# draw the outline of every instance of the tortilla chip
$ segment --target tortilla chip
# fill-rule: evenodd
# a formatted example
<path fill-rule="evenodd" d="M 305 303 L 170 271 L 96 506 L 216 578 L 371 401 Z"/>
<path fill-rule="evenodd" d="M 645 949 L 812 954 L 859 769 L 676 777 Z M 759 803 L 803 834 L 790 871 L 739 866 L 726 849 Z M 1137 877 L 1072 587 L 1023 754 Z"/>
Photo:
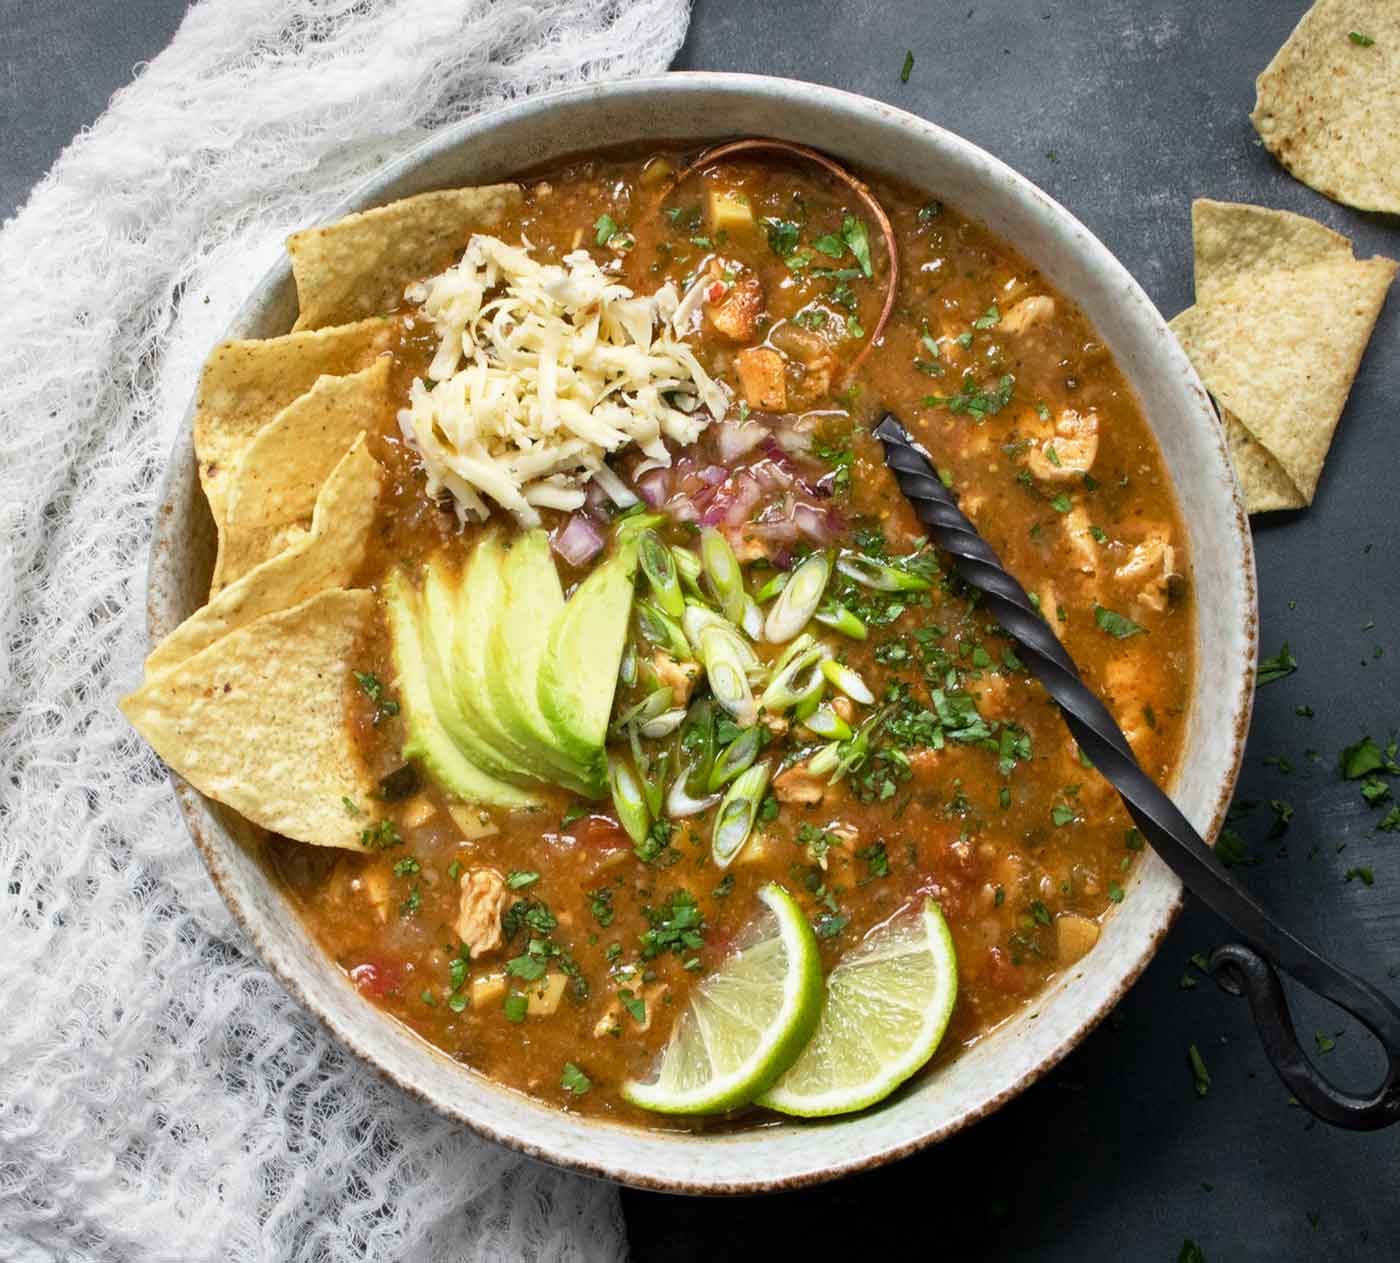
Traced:
<path fill-rule="evenodd" d="M 207 360 L 201 378 L 193 424 L 193 435 L 201 481 L 215 522 L 222 533 L 228 484 L 244 447 L 280 411 L 311 388 L 321 376 L 354 373 L 368 365 L 387 346 L 391 330 L 386 322 L 376 319 L 336 328 L 260 340 L 231 341 L 216 347 Z"/>
<path fill-rule="evenodd" d="M 1255 207 L 1206 202 L 1196 207 L 1198 303 L 1170 323 L 1208 389 L 1264 453 L 1235 439 L 1231 448 L 1252 511 L 1310 504 L 1350 387 L 1396 269 L 1395 262 L 1379 257 L 1363 261 L 1353 259 L 1349 240 L 1297 215 Z"/>
<path fill-rule="evenodd" d="M 409 198 L 348 217 L 333 224 L 297 232 L 287 242 L 301 310 L 294 330 L 314 329 L 392 311 L 400 305 L 406 285 L 434 274 L 458 260 L 472 232 L 495 229 L 505 212 L 519 205 L 523 193 L 517 184 L 438 191 Z"/>
<path fill-rule="evenodd" d="M 1400 5 L 1369 0 L 1317 0 L 1255 83 L 1258 97 L 1250 120 L 1268 148 L 1291 174 L 1333 200 L 1366 210 L 1400 213 Z"/>
<path fill-rule="evenodd" d="M 1247 512 L 1251 514 L 1304 508 L 1308 503 L 1278 462 L 1228 408 L 1221 408 L 1221 415 L 1233 464 L 1244 495 Z"/>
<path fill-rule="evenodd" d="M 322 485 L 360 434 L 379 432 L 389 411 L 389 357 L 378 357 L 370 367 L 344 377 L 321 377 L 311 390 L 294 401 L 258 432 L 242 453 L 227 487 L 226 515 L 210 597 L 306 535 Z"/>
<path fill-rule="evenodd" d="M 238 629 L 266 615 L 294 607 L 323 590 L 347 586 L 363 560 L 380 493 L 381 469 L 366 449 L 362 434 L 334 469 L 318 496 L 310 532 L 286 551 L 250 571 L 173 630 L 148 656 L 145 666 L 147 682 L 175 668 Z"/>
<path fill-rule="evenodd" d="M 351 816 L 346 799 L 361 812 L 370 811 L 375 783 L 356 751 L 351 728 L 351 673 L 355 653 L 376 616 L 376 597 L 368 590 L 331 589 L 290 608 L 249 622 L 119 702 L 128 720 L 173 770 L 204 794 L 228 805 L 254 824 L 306 843 L 358 850 L 366 815 Z"/>

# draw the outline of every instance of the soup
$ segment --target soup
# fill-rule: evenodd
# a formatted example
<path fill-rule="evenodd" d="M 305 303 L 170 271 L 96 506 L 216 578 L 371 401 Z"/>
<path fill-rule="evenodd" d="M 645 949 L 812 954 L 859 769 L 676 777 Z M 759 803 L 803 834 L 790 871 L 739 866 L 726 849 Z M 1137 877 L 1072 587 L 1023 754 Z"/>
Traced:
<path fill-rule="evenodd" d="M 367 999 L 475 1072 L 568 1109 L 658 1127 L 716 1126 L 713 1119 L 662 1116 L 629 1103 L 623 1085 L 648 1079 L 703 984 L 749 940 L 763 890 L 780 886 L 803 913 L 827 970 L 931 900 L 957 949 L 957 1004 L 929 1072 L 1020 1010 L 1093 947 L 1143 844 L 1110 787 L 1083 758 L 1008 638 L 922 535 L 868 431 L 886 409 L 902 419 L 1119 720 L 1146 771 L 1169 782 L 1181 750 L 1191 686 L 1194 623 L 1184 534 L 1161 458 L 1132 393 L 1088 323 L 1014 249 L 935 197 L 880 178 L 869 187 L 889 217 L 900 273 L 892 311 L 872 352 L 847 373 L 879 319 L 891 263 L 867 206 L 846 184 L 796 157 L 740 154 L 685 172 L 690 153 L 590 157 L 531 178 L 484 245 L 465 349 L 443 333 L 469 285 L 423 278 L 385 318 L 389 405 L 366 442 L 387 484 L 355 586 L 373 591 L 385 612 L 355 647 L 354 745 L 379 787 L 355 854 L 270 838 L 268 856 L 315 936 Z M 531 285 L 554 294 L 588 267 L 635 296 L 675 294 L 697 388 L 661 392 L 661 437 L 622 444 L 588 477 L 520 480 L 490 498 L 498 468 L 432 463 L 455 409 L 495 408 L 492 378 L 536 325 Z M 481 732 L 462 732 L 447 756 L 505 786 L 503 803 L 469 801 L 414 726 L 401 641 L 466 586 L 441 664 Z M 576 737 L 584 710 L 606 708 L 606 768 L 570 747 L 533 745 L 509 708 L 522 696 L 531 721 Z M 514 679 L 521 662 L 560 651 L 558 637 L 532 649 L 561 596 L 581 613 L 555 688 Z M 637 549 L 618 648 L 601 635 L 607 568 L 627 548 Z M 532 379 L 512 426 L 557 385 Z M 762 1124 L 764 1109 L 724 1110 L 724 1126 Z M 653 360 L 666 348 L 646 329 L 636 335 Z M 458 640 L 485 646 L 465 666 Z"/>

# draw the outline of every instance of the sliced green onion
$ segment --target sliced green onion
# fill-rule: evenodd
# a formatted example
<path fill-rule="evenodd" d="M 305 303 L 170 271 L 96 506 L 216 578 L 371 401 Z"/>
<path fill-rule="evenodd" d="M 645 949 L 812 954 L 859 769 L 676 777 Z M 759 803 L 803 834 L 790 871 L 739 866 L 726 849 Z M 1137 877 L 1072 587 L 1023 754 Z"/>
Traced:
<path fill-rule="evenodd" d="M 733 861 L 748 840 L 768 786 L 770 771 L 768 761 L 752 765 L 736 779 L 725 794 L 716 815 L 712 844 L 712 858 L 717 867 L 724 869 Z"/>
<path fill-rule="evenodd" d="M 692 729 L 699 732 L 698 748 L 692 750 L 692 758 L 685 774 L 687 794 L 695 798 L 703 797 L 707 790 L 708 778 L 716 755 L 716 718 L 712 704 L 706 699 L 700 699 L 692 704 L 688 717 L 688 728 L 682 739 L 683 749 Z"/>
<path fill-rule="evenodd" d="M 684 613 L 685 603 L 673 554 L 654 530 L 648 529 L 640 535 L 638 543 L 638 562 L 656 598 L 656 603 L 665 614 L 677 619 Z"/>
<path fill-rule="evenodd" d="M 848 723 L 829 705 L 821 705 L 802 721 L 809 730 L 819 736 L 838 741 L 848 740 L 852 737 L 853 731 Z"/>
<path fill-rule="evenodd" d="M 629 641 L 625 647 L 619 669 L 619 679 L 622 684 L 629 686 L 635 682 L 637 674 L 637 656 L 635 643 Z"/>
<path fill-rule="evenodd" d="M 757 655 L 753 648 L 736 627 L 727 620 L 707 607 L 696 603 L 688 604 L 683 620 L 683 630 L 693 646 L 698 644 L 705 629 L 715 629 L 730 637 L 750 679 L 766 678 L 767 667 Z"/>
<path fill-rule="evenodd" d="M 720 799 L 720 793 L 710 793 L 697 797 L 691 794 L 690 787 L 697 768 L 693 763 L 690 767 L 683 768 L 672 783 L 666 797 L 665 807 L 667 816 L 672 819 L 678 819 L 698 814 L 710 808 Z"/>
<path fill-rule="evenodd" d="M 809 772 L 817 776 L 823 776 L 835 771 L 840 761 L 841 756 L 839 743 L 834 741 L 824 746 L 807 760 L 807 767 Z"/>
<path fill-rule="evenodd" d="M 782 592 L 791 578 L 791 573 L 787 571 L 778 571 L 757 590 L 753 598 L 760 604 L 764 604 L 768 601 Z"/>
<path fill-rule="evenodd" d="M 646 837 L 651 823 L 651 816 L 639 783 L 631 768 L 622 759 L 612 758 L 609 762 L 609 777 L 613 801 L 620 822 L 634 843 L 640 845 Z"/>
<path fill-rule="evenodd" d="M 826 681 L 819 670 L 815 670 L 810 681 L 804 681 L 805 687 L 799 699 L 793 708 L 793 716 L 798 722 L 803 722 L 813 715 L 820 705 L 825 691 Z"/>
<path fill-rule="evenodd" d="M 875 701 L 874 695 L 858 673 L 831 658 L 825 658 L 821 663 L 821 671 L 835 687 L 857 702 L 866 705 L 872 705 Z"/>
<path fill-rule="evenodd" d="M 881 591 L 924 591 L 932 586 L 927 579 L 884 563 L 876 561 L 854 551 L 842 550 L 836 564 L 837 570 L 851 579 L 869 588 Z"/>
<path fill-rule="evenodd" d="M 674 546 L 671 551 L 673 561 L 683 584 L 697 596 L 702 595 L 700 584 L 702 572 L 702 563 L 698 555 L 691 550 Z"/>
<path fill-rule="evenodd" d="M 763 629 L 765 638 L 772 643 L 785 643 L 797 636 L 810 621 L 820 603 L 831 574 L 831 561 L 825 554 L 819 553 L 808 558 L 795 569 L 790 580 L 769 610 Z"/>
<path fill-rule="evenodd" d="M 700 659 L 705 668 L 711 691 L 715 699 L 741 726 L 748 727 L 756 722 L 756 705 L 746 674 L 744 661 L 738 650 L 738 636 L 716 627 L 708 627 L 702 633 L 700 639 Z"/>
<path fill-rule="evenodd" d="M 644 724 L 664 713 L 673 701 L 673 693 L 670 687 L 662 687 L 651 692 L 639 702 L 621 714 L 612 726 L 613 735 L 619 735 L 626 729 Z"/>
<path fill-rule="evenodd" d="M 662 752 L 649 769 L 638 764 L 642 792 L 651 817 L 655 819 L 661 816 L 667 780 L 667 771 L 671 753 L 668 749 Z"/>
<path fill-rule="evenodd" d="M 741 624 L 745 607 L 745 594 L 741 567 L 728 540 L 718 529 L 707 527 L 701 531 L 701 559 L 710 589 L 726 618 L 736 626 Z"/>
<path fill-rule="evenodd" d="M 866 719 L 856 731 L 853 737 L 839 746 L 839 757 L 829 783 L 834 784 L 841 780 L 846 774 L 861 764 L 868 755 L 870 743 L 879 728 L 885 722 L 887 711 L 880 711 Z"/>
<path fill-rule="evenodd" d="M 745 599 L 745 608 L 741 626 L 745 633 L 753 640 L 759 639 L 762 634 L 764 623 L 763 615 L 755 598 L 746 594 Z"/>
<path fill-rule="evenodd" d="M 645 638 L 665 650 L 678 660 L 685 661 L 692 657 L 691 646 L 680 625 L 655 605 L 639 598 L 636 602 L 638 625 Z"/>
<path fill-rule="evenodd" d="M 744 730 L 736 739 L 718 753 L 708 780 L 708 788 L 712 791 L 719 789 L 739 775 L 754 763 L 762 747 L 762 731 L 757 725 Z"/>
<path fill-rule="evenodd" d="M 658 739 L 669 735 L 677 730 L 685 719 L 686 711 L 681 708 L 676 708 L 662 713 L 662 714 L 639 725 L 641 736 L 652 739 Z"/>
<path fill-rule="evenodd" d="M 819 664 L 830 651 L 830 646 L 814 641 L 810 635 L 804 635 L 794 642 L 776 664 L 773 677 L 760 700 L 764 708 L 777 714 L 799 705 L 806 700 L 819 699 L 826 686 Z"/>
<path fill-rule="evenodd" d="M 818 609 L 814 616 L 817 621 L 848 637 L 862 641 L 868 638 L 868 627 L 842 603 L 833 599 L 826 602 Z"/>

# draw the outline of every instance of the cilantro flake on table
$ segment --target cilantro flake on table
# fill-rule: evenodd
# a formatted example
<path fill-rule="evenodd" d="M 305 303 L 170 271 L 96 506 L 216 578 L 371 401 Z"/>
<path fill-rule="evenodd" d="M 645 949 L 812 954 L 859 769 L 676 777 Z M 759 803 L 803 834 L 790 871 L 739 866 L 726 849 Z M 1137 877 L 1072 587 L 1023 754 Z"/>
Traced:
<path fill-rule="evenodd" d="M 1276 656 L 1259 661 L 1257 675 L 1257 687 L 1276 681 L 1294 673 L 1298 667 L 1297 661 L 1291 652 L 1289 645 L 1285 642 Z"/>
<path fill-rule="evenodd" d="M 1374 38 L 1361 32 L 1355 31 L 1348 31 L 1348 38 L 1351 43 L 1359 47 L 1368 48 L 1373 46 L 1376 42 Z"/>
<path fill-rule="evenodd" d="M 1374 873 L 1369 867 L 1359 866 L 1347 870 L 1344 875 L 1345 881 L 1349 883 L 1354 879 L 1359 878 L 1365 886 L 1370 887 L 1374 882 Z"/>
<path fill-rule="evenodd" d="M 1227 826 L 1221 829 L 1214 848 L 1216 856 L 1226 867 L 1251 866 L 1257 862 L 1242 836 Z"/>
<path fill-rule="evenodd" d="M 1368 806 L 1376 806 L 1390 798 L 1391 794 L 1390 786 L 1376 774 L 1370 774 L 1361 782 L 1360 791 Z"/>
<path fill-rule="evenodd" d="M 1193 1043 L 1188 1046 L 1188 1059 L 1192 1072 L 1195 1091 L 1198 1097 L 1205 1097 L 1209 1092 L 1211 1085 L 1211 1078 L 1203 1059 L 1196 1045 Z"/>
<path fill-rule="evenodd" d="M 1383 752 L 1368 734 L 1359 741 L 1343 749 L 1339 758 L 1339 767 L 1344 778 L 1350 780 L 1360 779 L 1374 772 L 1381 771 L 1391 774 L 1400 773 L 1400 766 L 1395 763 L 1395 749 L 1393 745 Z"/>
<path fill-rule="evenodd" d="M 900 73 L 900 79 L 901 83 L 908 83 L 915 63 L 914 55 L 912 49 L 906 51 L 904 61 Z"/>

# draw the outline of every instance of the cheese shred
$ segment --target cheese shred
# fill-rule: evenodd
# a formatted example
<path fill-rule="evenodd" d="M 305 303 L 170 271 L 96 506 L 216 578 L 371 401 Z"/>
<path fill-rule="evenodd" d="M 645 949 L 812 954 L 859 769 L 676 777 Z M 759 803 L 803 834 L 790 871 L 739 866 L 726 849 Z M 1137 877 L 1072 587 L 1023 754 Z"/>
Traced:
<path fill-rule="evenodd" d="M 585 249 L 566 255 L 559 264 L 541 264 L 531 256 L 529 244 L 514 248 L 494 236 L 474 235 L 459 263 L 429 280 L 409 286 L 406 295 L 432 323 L 440 342 L 426 377 L 413 380 L 407 406 L 398 413 L 399 428 L 427 471 L 429 495 L 451 493 L 460 521 L 484 519 L 493 501 L 527 527 L 539 524 L 538 508 L 577 509 L 583 505 L 589 480 L 614 493 L 622 484 L 605 464 L 605 457 L 635 443 L 645 456 L 635 473 L 672 464 L 667 442 L 691 445 L 711 422 L 724 418 L 730 400 L 726 387 L 710 377 L 678 335 L 684 324 L 675 287 L 669 282 L 650 296 L 639 296 L 607 275 Z"/>

